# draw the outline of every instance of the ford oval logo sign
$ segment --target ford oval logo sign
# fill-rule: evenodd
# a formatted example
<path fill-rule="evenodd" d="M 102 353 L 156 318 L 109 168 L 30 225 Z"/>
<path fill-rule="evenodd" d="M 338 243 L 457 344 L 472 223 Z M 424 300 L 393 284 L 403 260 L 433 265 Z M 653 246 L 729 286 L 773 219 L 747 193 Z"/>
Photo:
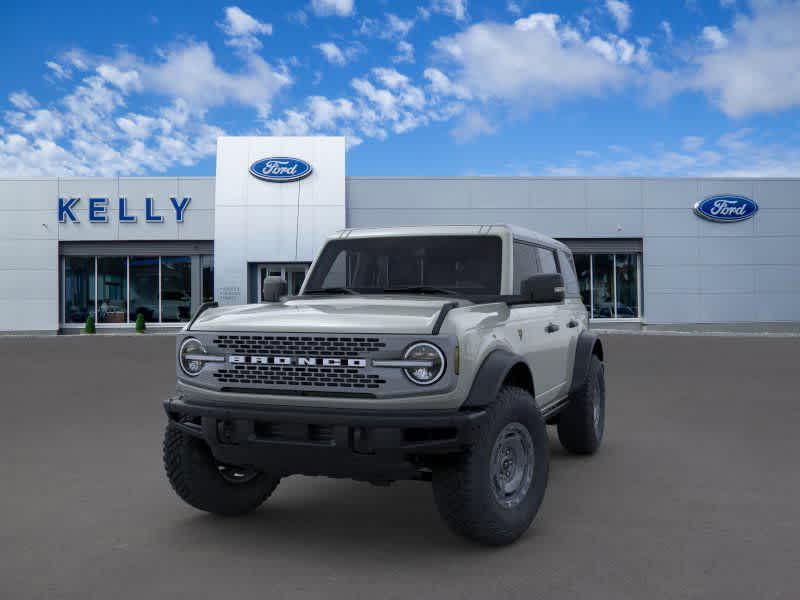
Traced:
<path fill-rule="evenodd" d="M 708 220 L 719 222 L 736 222 L 745 220 L 753 216 L 758 210 L 758 206 L 756 202 L 749 198 L 743 196 L 727 195 L 714 195 L 698 202 L 694 205 L 694 212 L 699 216 Z"/>
<path fill-rule="evenodd" d="M 311 174 L 312 168 L 310 164 L 300 159 L 288 157 L 269 157 L 254 162 L 250 167 L 249 171 L 255 177 L 266 181 L 275 182 L 288 182 L 301 180 Z"/>

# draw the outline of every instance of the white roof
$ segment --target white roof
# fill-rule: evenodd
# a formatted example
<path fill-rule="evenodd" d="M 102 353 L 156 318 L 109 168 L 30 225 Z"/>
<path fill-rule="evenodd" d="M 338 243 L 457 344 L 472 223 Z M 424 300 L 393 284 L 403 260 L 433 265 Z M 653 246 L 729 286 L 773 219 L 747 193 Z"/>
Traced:
<path fill-rule="evenodd" d="M 446 225 L 424 226 L 407 226 L 343 229 L 329 236 L 329 239 L 342 239 L 376 237 L 459 235 L 509 235 L 513 238 L 558 248 L 569 252 L 568 246 L 550 237 L 523 227 L 507 224 L 487 224 L 485 225 Z"/>

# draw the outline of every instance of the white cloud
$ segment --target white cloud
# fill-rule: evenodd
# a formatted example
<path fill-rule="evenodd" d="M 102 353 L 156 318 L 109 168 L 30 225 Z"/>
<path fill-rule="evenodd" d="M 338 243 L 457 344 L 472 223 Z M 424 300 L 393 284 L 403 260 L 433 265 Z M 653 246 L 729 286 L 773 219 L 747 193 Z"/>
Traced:
<path fill-rule="evenodd" d="M 20 110 L 29 110 L 38 105 L 38 101 L 25 91 L 12 92 L 9 96 L 9 100 L 14 107 Z"/>
<path fill-rule="evenodd" d="M 354 11 L 354 4 L 353 0 L 311 0 L 311 9 L 314 14 L 318 16 L 337 16 L 344 17 L 352 15 Z"/>
<path fill-rule="evenodd" d="M 454 83 L 441 71 L 435 68 L 427 68 L 424 72 L 424 76 L 429 82 L 429 88 L 435 94 L 443 96 L 451 96 L 462 100 L 466 100 L 472 97 L 471 93 L 463 86 Z"/>
<path fill-rule="evenodd" d="M 387 21 L 388 31 L 393 36 L 400 38 L 406 37 L 414 25 L 414 19 L 403 19 L 392 13 L 388 13 L 386 16 Z"/>
<path fill-rule="evenodd" d="M 728 45 L 727 37 L 715 26 L 705 26 L 702 31 L 702 38 L 711 45 L 713 49 L 718 50 L 724 48 Z"/>
<path fill-rule="evenodd" d="M 451 134 L 457 142 L 464 143 L 482 135 L 490 135 L 495 133 L 496 129 L 481 113 L 476 110 L 471 110 L 464 114 L 457 125 L 451 130 Z"/>
<path fill-rule="evenodd" d="M 457 21 L 461 21 L 467 19 L 467 0 L 432 0 L 429 9 L 431 12 L 444 14 L 452 17 Z"/>
<path fill-rule="evenodd" d="M 387 40 L 402 40 L 407 36 L 416 23 L 415 19 L 404 19 L 392 13 L 386 13 L 383 19 L 368 17 L 362 18 L 359 25 L 358 33 L 363 36 L 380 38 Z"/>
<path fill-rule="evenodd" d="M 515 16 L 519 16 L 522 11 L 520 4 L 512 0 L 508 0 L 506 7 L 509 13 Z"/>
<path fill-rule="evenodd" d="M 163 53 L 162 62 L 155 64 L 139 64 L 139 71 L 145 89 L 168 96 L 181 98 L 199 108 L 205 108 L 222 105 L 231 102 L 256 108 L 261 116 L 269 112 L 271 100 L 276 93 L 291 82 L 291 78 L 284 68 L 274 68 L 258 55 L 249 54 L 243 58 L 245 68 L 240 72 L 229 72 L 217 65 L 214 55 L 206 43 L 191 43 Z"/>
<path fill-rule="evenodd" d="M 758 112 L 774 112 L 800 106 L 800 37 L 797 33 L 797 25 L 800 21 L 800 2 L 758 2 L 753 5 L 753 15 L 737 15 L 732 31 L 724 36 L 728 43 L 700 54 L 696 61 L 697 69 L 694 74 L 684 75 L 679 78 L 688 82 L 683 86 L 704 91 L 728 116 L 739 117 Z"/>
<path fill-rule="evenodd" d="M 396 63 L 415 63 L 414 52 L 414 46 L 410 43 L 404 40 L 400 40 L 396 46 L 397 54 L 392 57 L 392 61 Z"/>
<path fill-rule="evenodd" d="M 206 122 L 208 108 L 237 103 L 251 108 L 262 118 L 268 117 L 272 97 L 292 81 L 283 68 L 275 68 L 253 53 L 240 53 L 241 69 L 232 72 L 219 66 L 207 44 L 189 41 L 161 51 L 153 61 L 122 51 L 113 57 L 100 57 L 75 48 L 50 62 L 75 75 L 73 82 L 63 77 L 59 85 L 72 85 L 63 97 L 44 106 L 25 92 L 16 92 L 8 99 L 14 109 L 2 115 L 9 130 L 0 130 L 0 173 L 7 175 L 115 175 L 159 173 L 178 165 L 191 165 L 215 152 L 216 138 L 225 133 L 222 129 Z M 146 110 L 132 111 L 127 107 L 138 95 L 146 95 Z M 48 69 L 54 74 L 59 71 L 48 64 Z"/>
<path fill-rule="evenodd" d="M 230 6 L 225 8 L 225 19 L 217 25 L 229 38 L 225 43 L 231 46 L 238 47 L 248 50 L 253 51 L 262 47 L 262 43 L 257 37 L 263 35 L 271 35 L 273 31 L 273 26 L 269 23 L 265 23 L 260 21 L 236 6 Z"/>
<path fill-rule="evenodd" d="M 46 61 L 45 64 L 47 67 L 57 79 L 68 79 L 71 75 L 70 71 L 66 68 L 60 64 L 54 61 Z"/>
<path fill-rule="evenodd" d="M 399 134 L 408 132 L 434 121 L 445 121 L 460 113 L 463 109 L 463 104 L 445 99 L 433 93 L 427 94 L 425 90 L 413 84 L 408 76 L 390 67 L 379 67 L 371 70 L 368 74 L 353 79 L 350 84 L 355 93 L 353 97 L 332 99 L 322 96 L 312 96 L 306 99 L 301 109 L 285 109 L 280 117 L 267 120 L 264 127 L 271 133 L 277 135 L 332 134 L 347 136 L 349 148 L 359 144 L 366 138 L 384 140 L 390 133 Z"/>
<path fill-rule="evenodd" d="M 672 43 L 673 39 L 673 32 L 672 27 L 670 21 L 664 20 L 660 22 L 660 27 L 663 32 L 666 39 L 667 43 Z"/>
<path fill-rule="evenodd" d="M 750 129 L 742 129 L 729 132 L 712 142 L 696 136 L 682 137 L 679 150 L 663 144 L 653 144 L 652 148 L 637 152 L 626 152 L 619 158 L 610 158 L 607 152 L 579 151 L 580 162 L 569 161 L 565 164 L 555 164 L 544 167 L 544 172 L 555 175 L 567 172 L 572 175 L 631 176 L 699 176 L 722 177 L 795 177 L 800 170 L 800 149 L 789 143 L 780 144 L 770 140 L 768 135 L 757 137 L 757 132 Z"/>
<path fill-rule="evenodd" d="M 487 22 L 476 24 L 453 36 L 441 38 L 433 43 L 442 59 L 455 65 L 455 76 L 448 76 L 472 95 L 482 100 L 496 99 L 509 101 L 522 106 L 551 104 L 560 98 L 599 94 L 622 85 L 631 75 L 629 63 L 636 62 L 637 51 L 630 42 L 616 36 L 587 42 L 576 29 L 561 23 L 560 16 L 553 14 L 535 13 L 510 25 Z"/>
<path fill-rule="evenodd" d="M 141 89 L 141 82 L 139 74 L 135 69 L 122 69 L 113 64 L 104 63 L 97 67 L 97 73 L 106 81 L 118 88 L 125 94 Z"/>
<path fill-rule="evenodd" d="M 321 51 L 324 57 L 328 62 L 337 66 L 343 66 L 354 60 L 362 51 L 362 47 L 357 45 L 352 45 L 345 48 L 340 48 L 335 42 L 324 42 L 313 46 Z"/>
<path fill-rule="evenodd" d="M 622 0 L 606 0 L 606 7 L 607 9 L 614 19 L 619 32 L 623 33 L 630 28 L 631 20 L 632 10 L 629 4 Z"/>
<path fill-rule="evenodd" d="M 736 0 L 720 0 L 720 5 L 724 8 L 731 8 L 735 7 L 736 3 Z"/>

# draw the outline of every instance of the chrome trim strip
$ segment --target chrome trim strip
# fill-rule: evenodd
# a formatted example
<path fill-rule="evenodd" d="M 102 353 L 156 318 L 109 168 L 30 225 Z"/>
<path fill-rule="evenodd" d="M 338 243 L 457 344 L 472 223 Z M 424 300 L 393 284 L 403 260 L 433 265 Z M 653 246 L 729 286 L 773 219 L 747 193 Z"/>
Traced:
<path fill-rule="evenodd" d="M 397 360 L 372 360 L 372 366 L 377 367 L 402 368 L 430 368 L 435 364 L 431 361 L 398 360 Z"/>
<path fill-rule="evenodd" d="M 184 358 L 188 360 L 197 360 L 203 362 L 225 362 L 225 357 L 221 356 L 201 354 L 187 354 Z"/>

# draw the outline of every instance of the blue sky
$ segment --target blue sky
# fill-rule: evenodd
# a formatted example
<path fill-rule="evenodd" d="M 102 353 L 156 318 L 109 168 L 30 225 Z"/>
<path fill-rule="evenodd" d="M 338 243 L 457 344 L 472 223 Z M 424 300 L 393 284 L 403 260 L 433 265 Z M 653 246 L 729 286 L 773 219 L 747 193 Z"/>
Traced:
<path fill-rule="evenodd" d="M 174 3 L 4 2 L 0 8 L 0 175 L 213 175 L 217 135 L 293 135 L 338 134 L 348 136 L 347 172 L 351 175 L 631 175 L 800 176 L 800 0 L 676 0 L 672 2 L 637 2 L 624 0 L 528 1 L 426 0 L 422 1 L 308 0 L 301 2 Z"/>

